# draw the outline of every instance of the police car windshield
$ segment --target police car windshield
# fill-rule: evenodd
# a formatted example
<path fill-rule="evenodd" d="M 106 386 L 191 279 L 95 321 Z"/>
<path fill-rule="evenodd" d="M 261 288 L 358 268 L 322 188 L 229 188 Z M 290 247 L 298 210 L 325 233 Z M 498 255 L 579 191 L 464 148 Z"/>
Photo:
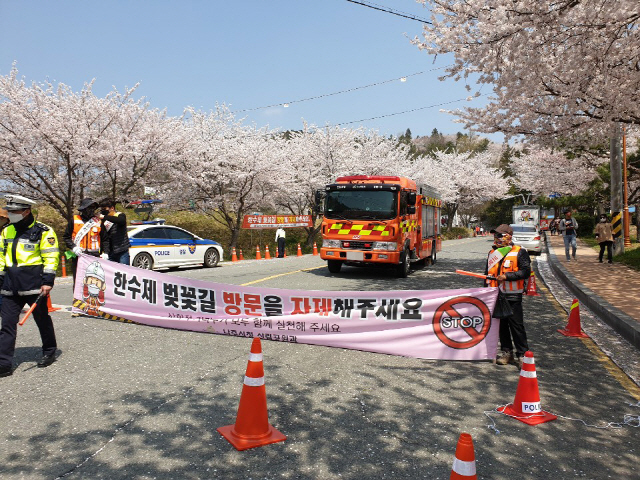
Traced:
<path fill-rule="evenodd" d="M 386 190 L 335 190 L 327 192 L 325 200 L 325 214 L 326 218 L 339 219 L 359 219 L 380 220 L 391 219 L 397 217 L 397 192 Z"/>

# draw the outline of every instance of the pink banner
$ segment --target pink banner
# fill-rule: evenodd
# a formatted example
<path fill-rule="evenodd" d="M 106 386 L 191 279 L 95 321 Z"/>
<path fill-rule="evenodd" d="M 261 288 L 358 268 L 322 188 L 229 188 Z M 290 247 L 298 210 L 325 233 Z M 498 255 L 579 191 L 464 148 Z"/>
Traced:
<path fill-rule="evenodd" d="M 497 349 L 499 320 L 491 318 L 497 297 L 497 288 L 407 291 L 307 291 L 249 287 L 200 281 L 132 267 L 89 256 L 83 255 L 79 258 L 74 295 L 74 311 L 105 318 L 159 327 L 285 342 L 320 345 L 428 359 L 467 360 L 495 359 Z"/>

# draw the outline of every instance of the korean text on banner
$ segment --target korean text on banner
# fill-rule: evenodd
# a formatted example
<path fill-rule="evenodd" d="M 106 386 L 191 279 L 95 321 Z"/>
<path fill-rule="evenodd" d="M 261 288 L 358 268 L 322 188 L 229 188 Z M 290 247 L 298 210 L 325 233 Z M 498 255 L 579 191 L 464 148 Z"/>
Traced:
<path fill-rule="evenodd" d="M 74 295 L 74 311 L 107 318 L 159 327 L 286 342 L 320 345 L 429 359 L 478 360 L 495 358 L 498 339 L 498 320 L 490 318 L 497 299 L 497 288 L 492 287 L 471 289 L 406 291 L 306 291 L 247 287 L 199 281 L 131 267 L 82 254 L 79 260 Z"/>

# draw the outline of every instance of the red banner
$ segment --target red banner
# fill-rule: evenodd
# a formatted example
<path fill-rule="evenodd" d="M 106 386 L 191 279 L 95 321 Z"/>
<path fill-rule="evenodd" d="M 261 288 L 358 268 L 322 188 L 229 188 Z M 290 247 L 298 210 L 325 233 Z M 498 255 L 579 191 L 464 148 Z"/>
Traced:
<path fill-rule="evenodd" d="M 311 215 L 245 215 L 243 220 L 242 229 L 282 228 L 309 227 L 313 226 Z"/>

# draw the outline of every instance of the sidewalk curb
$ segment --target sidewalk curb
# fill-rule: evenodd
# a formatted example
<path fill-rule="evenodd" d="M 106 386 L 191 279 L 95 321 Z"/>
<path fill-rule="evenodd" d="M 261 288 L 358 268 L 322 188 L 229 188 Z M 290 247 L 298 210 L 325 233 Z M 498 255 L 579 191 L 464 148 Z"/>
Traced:
<path fill-rule="evenodd" d="M 634 347 L 640 350 L 640 323 L 611 304 L 586 287 L 559 262 L 554 250 L 548 238 L 548 233 L 545 232 L 545 241 L 550 259 L 549 264 L 552 270 L 565 285 L 576 297 L 581 302 L 595 314 L 602 319 L 624 338 L 630 342 Z"/>

